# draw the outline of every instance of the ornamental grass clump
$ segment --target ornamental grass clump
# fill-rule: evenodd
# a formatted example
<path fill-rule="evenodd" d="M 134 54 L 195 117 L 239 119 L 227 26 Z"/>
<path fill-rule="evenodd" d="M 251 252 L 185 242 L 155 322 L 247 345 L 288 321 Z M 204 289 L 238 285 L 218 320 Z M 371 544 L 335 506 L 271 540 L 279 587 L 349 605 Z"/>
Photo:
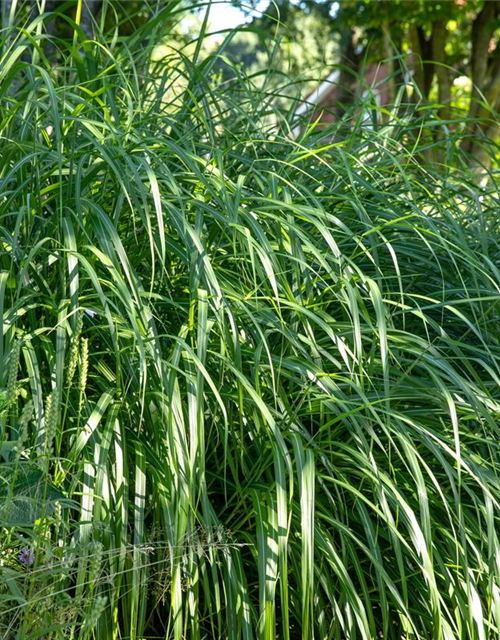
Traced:
<path fill-rule="evenodd" d="M 495 640 L 500 625 L 499 462 L 500 368 L 498 191 L 493 177 L 481 190 L 461 164 L 452 134 L 445 141 L 456 166 L 426 167 L 418 133 L 424 121 L 401 117 L 369 128 L 356 115 L 347 139 L 296 118 L 293 105 L 282 111 L 236 69 L 228 82 L 211 72 L 220 54 L 184 56 L 173 49 L 167 60 L 150 61 L 155 32 L 176 8 L 172 2 L 131 37 L 85 42 L 80 52 L 61 41 L 57 67 L 44 58 L 45 34 L 30 28 L 4 40 L 1 59 L 0 132 L 0 384 L 2 388 L 0 491 L 0 635 L 19 638 L 239 638 Z M 178 89 L 174 105 L 164 100 Z"/>

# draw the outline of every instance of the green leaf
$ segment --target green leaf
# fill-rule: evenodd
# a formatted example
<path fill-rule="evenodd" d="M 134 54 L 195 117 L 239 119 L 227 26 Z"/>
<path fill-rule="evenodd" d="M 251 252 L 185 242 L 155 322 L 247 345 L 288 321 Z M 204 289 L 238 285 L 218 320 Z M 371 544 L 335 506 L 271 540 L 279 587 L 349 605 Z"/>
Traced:
<path fill-rule="evenodd" d="M 0 463 L 0 526 L 9 527 L 32 527 L 37 520 L 44 516 L 50 515 L 54 512 L 57 501 L 64 506 L 69 505 L 64 493 L 58 489 L 54 485 L 40 469 L 31 463 L 25 462 L 19 462 L 15 464 Z"/>

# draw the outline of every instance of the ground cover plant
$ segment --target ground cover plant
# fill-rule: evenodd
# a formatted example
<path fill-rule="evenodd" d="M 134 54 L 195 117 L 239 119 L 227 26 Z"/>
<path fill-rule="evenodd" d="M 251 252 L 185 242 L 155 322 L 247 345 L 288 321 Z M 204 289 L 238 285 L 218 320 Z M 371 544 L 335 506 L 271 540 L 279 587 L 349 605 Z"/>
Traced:
<path fill-rule="evenodd" d="M 297 135 L 293 109 L 277 112 L 264 84 L 239 75 L 221 84 L 210 72 L 220 57 L 172 54 L 150 65 L 154 29 L 176 14 L 173 2 L 126 40 L 102 36 L 97 43 L 63 42 L 57 67 L 46 58 L 45 37 L 38 21 L 4 36 L 0 66 L 0 384 L 1 388 L 0 545 L 0 634 L 6 638 L 240 638 L 492 640 L 500 636 L 500 587 L 498 418 L 500 403 L 498 194 L 493 176 L 481 189 L 462 163 L 458 147 L 448 135 L 442 167 L 424 164 L 420 128 L 436 121 L 395 119 L 369 128 L 355 111 L 347 139 L 304 124 Z"/>

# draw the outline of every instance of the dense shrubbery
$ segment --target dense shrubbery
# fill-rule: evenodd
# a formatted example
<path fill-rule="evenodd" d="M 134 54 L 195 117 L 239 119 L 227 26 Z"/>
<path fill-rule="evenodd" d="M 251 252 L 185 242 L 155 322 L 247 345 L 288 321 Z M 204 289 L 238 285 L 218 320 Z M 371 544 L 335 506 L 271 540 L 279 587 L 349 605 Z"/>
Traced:
<path fill-rule="evenodd" d="M 497 420 L 500 406 L 498 195 L 492 183 L 481 191 L 458 169 L 441 174 L 423 166 L 410 130 L 354 126 L 349 139 L 333 143 L 313 129 L 292 140 L 293 114 L 271 114 L 271 103 L 242 79 L 217 88 L 209 79 L 213 57 L 201 63 L 173 55 L 167 66 L 148 69 L 132 59 L 150 54 L 141 32 L 125 43 L 90 45 L 76 68 L 70 56 L 54 71 L 40 58 L 27 68 L 18 40 L 1 63 L 0 290 L 2 410 L 0 634 L 7 638 L 292 638 L 495 639 L 500 622 L 499 461 Z M 173 93 L 180 73 L 187 85 L 171 104 L 162 98 Z"/>

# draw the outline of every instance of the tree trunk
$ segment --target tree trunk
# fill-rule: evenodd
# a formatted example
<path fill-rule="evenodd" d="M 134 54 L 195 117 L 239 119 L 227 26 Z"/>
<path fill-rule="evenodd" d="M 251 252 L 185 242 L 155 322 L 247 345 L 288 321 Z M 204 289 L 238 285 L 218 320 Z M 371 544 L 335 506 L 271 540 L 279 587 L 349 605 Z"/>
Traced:
<path fill-rule="evenodd" d="M 474 21 L 472 28 L 471 76 L 473 84 L 469 117 L 475 118 L 480 107 L 481 94 L 487 74 L 489 57 L 488 50 L 493 31 L 492 21 L 498 12 L 499 4 L 499 0 L 491 0 L 486 2 Z"/>
<path fill-rule="evenodd" d="M 414 71 L 413 78 L 422 98 L 428 99 L 432 85 L 435 70 L 435 66 L 432 60 L 432 43 L 431 39 L 427 38 L 423 29 L 421 26 L 411 25 L 409 32 L 411 47 L 414 56 L 413 65 Z M 417 92 L 413 92 L 413 98 L 414 102 L 420 102 L 420 97 Z"/>
<path fill-rule="evenodd" d="M 434 66 L 438 84 L 438 93 L 440 105 L 439 114 L 440 118 L 444 120 L 448 120 L 450 116 L 451 90 L 451 81 L 450 70 L 445 66 L 446 60 L 446 55 L 445 48 L 447 37 L 446 21 L 441 21 L 433 23 L 431 40 L 432 48 L 432 58 L 435 63 Z"/>
<path fill-rule="evenodd" d="M 470 107 L 468 117 L 471 121 L 467 128 L 467 135 L 462 144 L 462 149 L 470 154 L 471 165 L 476 161 L 483 165 L 487 159 L 480 137 L 490 136 L 496 137 L 499 131 L 498 126 L 488 115 L 489 107 L 495 108 L 500 94 L 500 69 L 497 60 L 491 61 L 489 53 L 489 45 L 495 27 L 494 22 L 500 11 L 500 0 L 490 0 L 485 2 L 473 23 L 472 31 L 471 78 L 473 84 Z"/>
<path fill-rule="evenodd" d="M 478 121 L 476 125 L 478 131 L 480 135 L 491 140 L 497 139 L 500 132 L 500 126 L 495 115 L 500 108 L 500 54 L 489 65 L 486 83 L 483 93 L 485 104 L 481 104 L 477 110 L 476 117 Z M 474 153 L 474 147 L 478 145 L 473 138 L 470 148 Z"/>
<path fill-rule="evenodd" d="M 492 59 L 488 69 L 488 76 L 487 85 L 484 92 L 486 99 L 490 105 L 496 108 L 500 98 L 500 50 L 495 59 Z"/>

